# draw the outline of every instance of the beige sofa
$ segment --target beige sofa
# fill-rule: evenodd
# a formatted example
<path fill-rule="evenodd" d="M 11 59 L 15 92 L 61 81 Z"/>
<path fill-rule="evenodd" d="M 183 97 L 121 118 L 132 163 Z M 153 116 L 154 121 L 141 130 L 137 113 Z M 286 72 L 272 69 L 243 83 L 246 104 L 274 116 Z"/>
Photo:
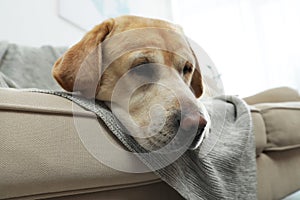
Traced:
<path fill-rule="evenodd" d="M 289 88 L 282 87 L 270 90 L 264 92 L 250 97 L 245 98 L 245 101 L 252 106 L 251 111 L 253 121 L 255 137 L 256 138 L 257 172 L 258 189 L 257 193 L 259 199 L 280 199 L 300 189 L 300 104 L 300 97 L 298 92 Z"/>
<path fill-rule="evenodd" d="M 66 99 L 51 95 L 0 88 L 0 182 L 0 199 L 10 198 L 15 199 L 42 199 L 46 198 L 65 199 L 103 199 L 107 200 L 114 199 L 183 199 L 180 195 L 152 173 L 129 173 L 121 172 L 106 166 L 93 157 L 85 148 L 77 134 L 72 111 L 72 103 Z M 254 129 L 256 139 L 258 196 L 260 200 L 280 199 L 300 189 L 300 98 L 297 92 L 289 88 L 277 88 L 246 98 L 246 102 L 251 105 Z M 85 126 L 86 130 L 114 140 L 109 133 L 97 120 L 94 114 L 75 105 L 78 118 Z M 121 158 L 104 149 L 104 155 L 118 165 L 130 165 L 130 157 Z"/>

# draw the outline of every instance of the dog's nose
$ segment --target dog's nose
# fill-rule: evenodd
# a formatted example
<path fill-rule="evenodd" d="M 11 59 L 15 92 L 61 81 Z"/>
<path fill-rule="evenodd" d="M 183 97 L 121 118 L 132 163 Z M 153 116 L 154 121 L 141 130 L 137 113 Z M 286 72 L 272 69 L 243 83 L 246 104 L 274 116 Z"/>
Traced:
<path fill-rule="evenodd" d="M 185 130 L 186 131 L 188 131 L 194 128 L 197 128 L 203 131 L 207 123 L 207 122 L 202 115 L 198 112 L 192 112 L 194 113 L 190 113 L 182 117 L 184 118 L 181 121 L 181 128 Z"/>

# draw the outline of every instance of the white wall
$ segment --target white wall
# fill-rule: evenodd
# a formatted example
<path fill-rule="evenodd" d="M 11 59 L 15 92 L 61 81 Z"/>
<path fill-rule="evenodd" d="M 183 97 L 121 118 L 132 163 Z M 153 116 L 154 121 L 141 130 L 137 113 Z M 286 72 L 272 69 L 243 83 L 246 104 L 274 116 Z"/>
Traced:
<path fill-rule="evenodd" d="M 68 46 L 80 40 L 85 31 L 81 30 L 67 22 L 58 16 L 58 0 L 0 0 L 0 22 L 1 26 L 0 31 L 0 40 L 8 40 L 9 42 L 26 45 L 35 46 L 39 46 L 47 44 L 59 46 Z"/>
<path fill-rule="evenodd" d="M 173 18 L 175 22 L 182 25 L 184 30 L 187 35 L 198 43 L 209 55 L 220 72 L 226 94 L 238 94 L 242 96 L 247 96 L 266 89 L 283 86 L 288 86 L 300 90 L 300 53 L 299 49 L 300 43 L 300 0 L 263 0 L 259 1 L 247 0 L 172 0 L 174 13 Z"/>
<path fill-rule="evenodd" d="M 58 15 L 59 7 L 59 0 L 0 0 L 0 22 L 1 26 L 0 31 L 0 40 L 7 40 L 13 43 L 34 46 L 39 46 L 47 44 L 59 46 L 69 46 L 80 40 L 86 31 L 81 28 L 66 21 Z M 134 9 L 130 13 L 141 15 L 138 11 L 142 12 L 144 16 L 160 18 L 164 15 L 167 19 L 171 19 L 171 8 L 169 1 L 157 0 L 143 0 L 139 3 L 135 3 L 135 6 L 130 5 Z M 76 4 L 71 14 L 76 17 L 89 19 L 88 17 L 93 17 L 85 8 L 78 8 L 76 11 Z M 99 20 L 92 18 L 91 23 L 92 26 L 87 29 L 89 29 L 104 19 Z M 77 1 L 79 0 L 71 0 L 70 3 L 75 2 L 80 6 L 85 0 Z"/>

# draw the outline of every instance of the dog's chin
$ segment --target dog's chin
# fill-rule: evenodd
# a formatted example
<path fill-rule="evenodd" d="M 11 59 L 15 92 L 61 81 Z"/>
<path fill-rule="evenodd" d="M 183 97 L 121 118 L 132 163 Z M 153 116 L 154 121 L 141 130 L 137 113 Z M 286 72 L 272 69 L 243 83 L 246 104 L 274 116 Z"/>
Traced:
<path fill-rule="evenodd" d="M 149 151 L 156 151 L 163 148 L 168 151 L 176 151 L 183 148 L 191 150 L 195 150 L 199 148 L 202 143 L 204 139 L 208 134 L 209 128 L 209 126 L 206 126 L 206 127 L 202 129 L 198 129 L 197 133 L 193 133 L 176 128 L 172 128 L 168 127 L 166 129 L 162 129 L 160 132 L 149 137 L 140 138 L 136 137 L 135 140 L 145 149 Z"/>
<path fill-rule="evenodd" d="M 149 137 L 143 138 L 139 138 L 135 137 L 135 139 L 139 144 L 141 146 L 145 149 L 149 151 L 156 151 L 164 147 L 170 143 L 174 137 L 176 135 L 172 136 L 172 134 L 168 133 L 169 134 L 165 136 L 161 135 L 157 135 L 159 134 Z"/>
<path fill-rule="evenodd" d="M 197 135 L 195 139 L 191 137 L 185 137 L 190 134 L 187 132 L 179 132 L 182 130 L 176 129 L 171 129 L 173 130 L 162 131 L 150 137 L 142 138 L 135 138 L 136 141 L 145 149 L 149 151 L 155 151 L 160 150 L 173 152 L 171 151 L 177 151 L 180 149 L 193 149 L 197 148 L 200 144 L 200 140 L 202 140 L 201 135 L 199 139 Z"/>

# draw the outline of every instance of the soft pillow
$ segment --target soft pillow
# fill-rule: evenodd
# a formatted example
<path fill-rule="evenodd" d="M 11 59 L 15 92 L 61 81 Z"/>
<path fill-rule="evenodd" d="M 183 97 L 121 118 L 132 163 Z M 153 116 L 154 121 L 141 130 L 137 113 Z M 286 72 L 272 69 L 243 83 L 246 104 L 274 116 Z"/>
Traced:
<path fill-rule="evenodd" d="M 299 132 L 300 128 L 300 101 L 296 102 L 290 102 L 272 103 L 268 103 L 256 104 L 255 106 L 259 111 L 264 121 L 265 127 L 265 131 L 267 134 L 266 142 L 267 141 L 266 147 L 263 151 L 274 151 L 291 149 L 300 147 L 300 136 Z"/>
<path fill-rule="evenodd" d="M 61 47 L 43 46 L 39 48 L 23 46 L 7 43 L 9 42 L 0 42 L 0 70 L 7 78 L 11 79 L 10 81 L 15 83 L 15 85 L 10 87 L 29 88 L 52 89 L 56 90 L 60 90 L 60 87 L 52 77 L 51 72 L 52 67 L 54 63 L 67 49 L 67 47 Z"/>

